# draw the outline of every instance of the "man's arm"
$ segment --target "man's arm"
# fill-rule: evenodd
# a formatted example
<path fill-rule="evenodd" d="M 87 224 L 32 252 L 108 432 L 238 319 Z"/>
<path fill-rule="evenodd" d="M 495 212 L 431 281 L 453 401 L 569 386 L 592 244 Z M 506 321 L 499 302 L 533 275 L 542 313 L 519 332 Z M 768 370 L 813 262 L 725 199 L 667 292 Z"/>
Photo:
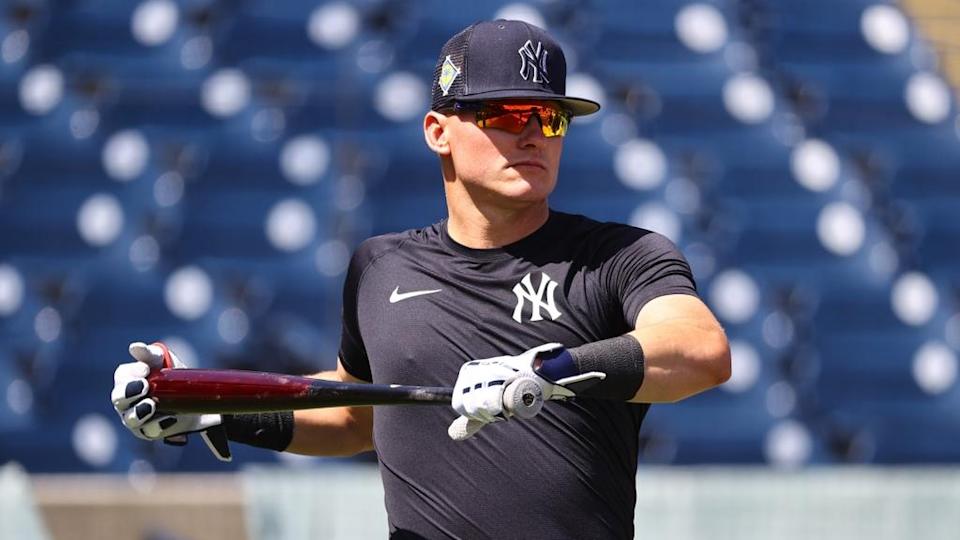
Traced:
<path fill-rule="evenodd" d="M 638 340 L 643 349 L 645 370 L 642 384 L 636 394 L 630 401 L 640 403 L 675 402 L 719 385 L 730 378 L 731 362 L 729 345 L 724 331 L 707 306 L 698 298 L 692 295 L 674 294 L 658 297 L 648 302 L 641 310 L 636 319 L 635 329 L 628 333 Z"/>
<path fill-rule="evenodd" d="M 516 356 L 504 356 L 469 362 L 462 367 L 455 386 L 453 406 L 459 414 L 471 420 L 485 424 L 501 419 L 503 390 L 515 377 L 530 376 L 540 385 L 543 400 L 564 399 L 580 395 L 586 398 L 622 400 L 638 403 L 675 402 L 721 384 L 730 377 L 730 350 L 724 331 L 707 307 L 695 296 L 684 294 L 669 294 L 650 300 L 638 314 L 634 330 L 624 335 L 568 349 L 557 343 L 541 345 Z M 451 429 L 451 438 L 461 440 L 456 431 Z"/>
<path fill-rule="evenodd" d="M 293 438 L 285 451 L 298 454 L 321 456 L 348 456 L 373 449 L 372 435 L 373 407 L 336 407 L 294 411 L 294 425 Z M 338 360 L 337 370 L 315 374 L 314 378 L 329 380 L 360 383 L 365 382 L 350 375 Z"/>

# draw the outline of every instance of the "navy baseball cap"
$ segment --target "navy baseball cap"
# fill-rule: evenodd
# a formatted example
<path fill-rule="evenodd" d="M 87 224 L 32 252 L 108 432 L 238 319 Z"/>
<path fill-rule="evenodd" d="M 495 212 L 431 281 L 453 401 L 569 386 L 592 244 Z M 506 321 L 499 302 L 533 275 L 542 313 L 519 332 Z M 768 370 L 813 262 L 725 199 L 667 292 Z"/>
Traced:
<path fill-rule="evenodd" d="M 566 64 L 564 54 L 557 42 L 542 29 L 522 21 L 498 20 L 474 23 L 448 40 L 442 49 L 436 65 L 433 81 L 431 109 L 435 111 L 449 110 L 457 103 L 470 103 L 490 100 L 519 99 L 551 100 L 559 102 L 575 116 L 587 115 L 599 111 L 600 105 L 594 101 L 565 95 Z"/>

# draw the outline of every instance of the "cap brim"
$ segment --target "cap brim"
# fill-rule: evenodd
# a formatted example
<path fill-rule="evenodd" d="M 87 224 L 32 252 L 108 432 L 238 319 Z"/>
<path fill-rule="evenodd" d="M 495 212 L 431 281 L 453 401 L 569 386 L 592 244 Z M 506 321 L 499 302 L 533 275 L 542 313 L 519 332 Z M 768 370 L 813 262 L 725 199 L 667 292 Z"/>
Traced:
<path fill-rule="evenodd" d="M 523 90 L 501 90 L 455 97 L 458 102 L 470 103 L 493 100 L 516 100 L 529 99 L 561 102 L 574 116 L 583 116 L 595 113 L 601 108 L 600 104 L 590 100 L 566 96 L 560 96 L 547 92 L 537 92 L 527 89 Z"/>

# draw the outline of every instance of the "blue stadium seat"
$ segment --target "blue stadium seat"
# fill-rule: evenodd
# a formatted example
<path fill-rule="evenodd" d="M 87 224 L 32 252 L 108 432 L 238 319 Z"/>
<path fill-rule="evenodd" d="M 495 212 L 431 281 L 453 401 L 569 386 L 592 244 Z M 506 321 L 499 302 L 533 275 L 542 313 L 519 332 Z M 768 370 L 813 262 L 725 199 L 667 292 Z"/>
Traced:
<path fill-rule="evenodd" d="M 37 118 L 24 110 L 20 103 L 19 90 L 19 81 L 23 74 L 22 72 L 15 72 L 10 74 L 8 79 L 0 80 L 0 113 L 3 119 L 3 128 L 5 132 L 9 129 L 15 128 L 28 129 L 37 123 Z"/>
<path fill-rule="evenodd" d="M 734 405 L 723 407 L 697 405 L 698 397 L 687 399 L 682 405 L 653 405 L 641 431 L 675 445 L 675 453 L 670 462 L 679 465 L 710 463 L 743 464 L 764 462 L 763 444 L 765 435 L 775 422 L 762 406 Z"/>
<path fill-rule="evenodd" d="M 334 52 L 326 52 L 310 40 L 307 30 L 307 25 L 311 15 L 323 2 L 295 0 L 278 5 L 269 1 L 256 0 L 244 3 L 235 13 L 229 33 L 227 54 L 232 54 L 239 58 L 254 56 L 293 58 L 301 61 L 308 59 L 313 63 L 322 65 L 336 57 Z"/>
<path fill-rule="evenodd" d="M 760 203 L 767 199 L 794 200 L 801 206 L 806 201 L 827 201 L 836 197 L 836 189 L 817 194 L 803 187 L 796 179 L 791 169 L 791 159 L 793 148 L 775 136 L 775 124 L 757 126 L 742 125 L 725 127 L 713 126 L 714 132 L 708 128 L 700 137 L 693 139 L 674 136 L 660 138 L 673 155 L 683 156 L 686 165 L 705 188 L 705 197 L 710 200 L 727 201 L 736 201 L 743 199 Z M 836 184 L 841 184 L 846 177 L 841 177 Z"/>
<path fill-rule="evenodd" d="M 36 420 L 33 413 L 32 400 L 32 389 L 27 382 L 18 373 L 13 352 L 4 344 L 0 349 L 0 388 L 5 399 L 0 400 L 0 434 L 19 429 L 23 429 L 33 424 Z M 13 397 L 15 380 L 20 386 L 30 393 L 29 401 L 31 405 L 25 410 L 19 408 L 27 404 L 22 401 L 18 404 Z M 29 399 L 24 396 L 23 400 Z"/>
<path fill-rule="evenodd" d="M 892 2 L 872 0 L 852 0 L 838 3 L 827 0 L 816 0 L 801 2 L 794 2 L 790 0 L 772 0 L 756 4 L 758 11 L 756 16 L 772 43 L 773 52 L 783 61 L 812 59 L 846 63 L 852 60 L 877 58 L 878 52 L 865 42 L 860 32 L 860 18 L 865 8 L 880 4 L 892 4 Z"/>
<path fill-rule="evenodd" d="M 956 266 L 956 246 L 960 244 L 960 224 L 957 218 L 957 209 L 960 205 L 960 196 L 947 197 L 942 196 L 919 199 L 902 200 L 897 203 L 910 217 L 914 224 L 912 243 L 909 249 L 914 262 L 933 273 L 960 283 L 960 273 Z"/>
<path fill-rule="evenodd" d="M 174 76 L 162 76 L 158 79 L 135 76 L 118 79 L 116 72 L 104 76 L 106 88 L 99 105 L 104 117 L 103 124 L 106 129 L 120 129 L 134 125 L 146 128 L 201 131 L 213 129 L 219 122 L 202 106 L 201 93 L 203 78 L 206 74 L 191 74 L 185 73 Z"/>
<path fill-rule="evenodd" d="M 146 45 L 136 40 L 132 28 L 132 16 L 141 3 L 110 0 L 83 0 L 54 8 L 43 34 L 44 57 L 63 71 L 66 86 L 78 104 L 97 110 L 101 114 L 100 125 L 108 130 L 147 124 L 190 126 L 208 125 L 212 120 L 200 104 L 200 90 L 202 82 L 217 66 L 211 63 L 189 69 L 184 66 L 182 51 L 184 45 L 192 38 L 204 36 L 210 32 L 202 26 L 209 17 L 202 14 L 213 1 L 201 0 L 177 3 L 179 15 L 171 34 L 162 43 Z"/>
<path fill-rule="evenodd" d="M 371 40 L 382 39 L 394 47 L 412 38 L 416 29 L 416 5 L 405 1 L 379 0 L 348 4 L 357 18 L 357 33 L 346 42 L 330 48 L 314 41 L 309 30 L 314 12 L 333 3 L 311 1 L 291 1 L 278 5 L 273 2 L 256 0 L 243 4 L 234 15 L 221 40 L 223 59 L 242 67 L 256 77 L 270 79 L 287 78 L 310 83 L 321 81 L 332 83 L 331 87 L 349 86 L 354 78 L 364 75 L 357 65 L 356 56 L 360 47 Z"/>
<path fill-rule="evenodd" d="M 419 3 L 418 21 L 419 19 L 418 38 L 411 42 L 408 51 L 416 57 L 431 58 L 436 59 L 440 46 L 455 33 L 474 22 L 491 19 L 498 10 L 509 2 L 502 0 L 496 0 L 488 2 L 464 3 L 457 5 L 456 9 L 451 9 L 449 4 L 441 0 L 428 0 Z"/>
<path fill-rule="evenodd" d="M 268 238 L 265 225 L 269 212 L 274 205 L 286 199 L 272 190 L 237 190 L 211 189 L 207 190 L 189 189 L 185 197 L 183 209 L 184 219 L 179 241 L 172 256 L 181 261 L 222 257 L 230 258 L 275 259 L 284 255 Z M 324 206 L 327 202 L 302 199 L 313 211 L 316 221 L 316 234 L 322 238 L 327 230 L 329 214 Z"/>
<path fill-rule="evenodd" d="M 955 183 L 955 173 L 960 164 L 957 151 L 960 146 L 960 141 L 950 126 L 905 127 L 885 138 L 876 137 L 869 141 L 839 134 L 833 137 L 856 152 L 862 161 L 865 172 L 885 190 L 884 194 L 898 199 L 922 201 L 926 199 L 954 198 L 960 195 L 960 190 Z"/>
<path fill-rule="evenodd" d="M 631 189 L 620 180 L 615 169 L 616 147 L 606 142 L 602 134 L 601 122 L 581 123 L 574 121 L 565 137 L 564 146 L 566 150 L 560 164 L 557 187 L 550 199 L 552 206 L 559 210 L 587 215 L 595 219 L 628 222 L 631 214 L 640 204 L 654 200 L 662 200 L 663 186 L 672 175 L 669 165 L 664 175 L 663 183 L 658 187 L 648 190 Z"/>
<path fill-rule="evenodd" d="M 279 194 L 296 192 L 296 186 L 282 176 L 280 166 L 280 153 L 283 148 L 275 143 L 257 142 L 250 136 L 221 131 L 210 133 L 203 133 L 196 137 L 185 137 L 181 142 L 188 142 L 200 155 L 195 178 L 187 188 L 191 195 L 196 190 L 215 192 L 219 190 L 227 192 L 245 189 L 258 189 Z"/>
<path fill-rule="evenodd" d="M 858 404 L 920 400 L 927 396 L 915 382 L 911 372 L 913 355 L 923 343 L 922 334 L 897 322 L 872 324 L 867 328 L 861 311 L 860 321 L 856 321 L 856 313 L 847 313 L 849 324 L 831 330 L 823 324 L 819 326 L 817 341 L 820 357 L 820 370 L 817 388 L 819 393 L 820 405 L 828 409 L 841 409 Z M 841 314 L 833 314 L 832 320 L 839 318 Z M 853 327 L 857 322 L 861 324 L 860 328 Z"/>
<path fill-rule="evenodd" d="M 67 337 L 76 353 L 64 372 L 67 377 L 100 378 L 105 373 L 112 373 L 117 361 L 127 358 L 127 347 L 130 342 L 140 340 L 148 341 L 170 336 L 177 336 L 189 342 L 197 352 L 201 362 L 209 361 L 204 353 L 215 345 L 211 343 L 216 335 L 216 318 L 223 305 L 222 292 L 214 282 L 210 309 L 196 320 L 185 320 L 171 312 L 165 299 L 167 280 L 169 275 L 151 272 L 139 272 L 120 266 L 103 265 L 92 268 L 76 278 L 84 282 L 86 289 L 82 302 L 70 316 L 70 327 Z M 205 367 L 205 363 L 193 367 Z"/>
<path fill-rule="evenodd" d="M 409 123 L 395 125 L 387 129 L 371 130 L 358 139 L 361 151 L 370 153 L 372 159 L 377 159 L 382 165 L 376 165 L 375 173 L 367 177 L 367 212 L 373 225 L 373 234 L 379 234 L 421 227 L 440 221 L 446 214 L 443 191 L 443 180 L 438 158 L 434 156 L 424 142 L 420 126 Z"/>
<path fill-rule="evenodd" d="M 850 256 L 842 257 L 828 251 L 819 238 L 816 230 L 818 217 L 825 205 L 818 201 L 763 200 L 751 205 L 747 198 L 735 203 L 729 201 L 724 209 L 725 217 L 732 222 L 731 235 L 722 239 L 729 244 L 718 246 L 724 260 L 762 273 L 772 280 L 804 283 L 820 287 L 838 279 L 841 283 L 870 276 L 869 270 L 868 249 L 862 247 Z M 866 217 L 863 246 L 871 246 L 886 239 L 885 232 L 871 221 Z M 807 268 L 806 272 L 796 272 L 798 267 Z"/>
<path fill-rule="evenodd" d="M 22 147 L 22 157 L 14 180 L 26 189 L 33 187 L 52 187 L 57 185 L 76 187 L 85 186 L 92 190 L 122 187 L 119 182 L 109 179 L 102 164 L 102 148 L 107 136 L 96 136 L 85 139 L 77 139 L 58 129 L 48 128 L 31 130 L 18 139 Z"/>
<path fill-rule="evenodd" d="M 602 29 L 600 38 L 593 48 L 593 54 L 608 60 L 645 58 L 653 58 L 660 62 L 681 61 L 688 61 L 697 54 L 686 48 L 679 40 L 674 29 L 674 23 L 677 13 L 692 2 L 678 0 L 646 4 L 624 1 L 616 2 L 616 7 L 610 6 L 600 10 L 599 14 L 602 19 Z M 728 13 L 729 3 L 724 1 L 709 1 L 700 3 L 712 5 L 722 14 Z M 727 17 L 728 29 L 732 26 Z M 718 56 L 721 52 L 711 53 Z"/>
<path fill-rule="evenodd" d="M 958 431 L 958 420 L 955 398 L 937 399 L 926 398 L 913 400 L 897 397 L 883 402 L 849 403 L 830 412 L 828 422 L 836 429 L 854 434 L 860 447 L 854 456 L 854 460 L 881 465 L 947 464 L 956 462 L 960 457 L 957 447 L 944 442 L 956 438 Z"/>
<path fill-rule="evenodd" d="M 81 0 L 54 7 L 51 11 L 49 21 L 44 29 L 44 53 L 47 58 L 53 59 L 68 72 L 73 74 L 94 73 L 123 73 L 126 78 L 149 78 L 157 80 L 184 72 L 179 55 L 180 37 L 190 34 L 192 30 L 187 27 L 193 19 L 182 12 L 178 18 L 178 26 L 172 29 L 173 34 L 165 42 L 151 46 L 138 42 L 132 30 L 132 17 L 140 3 L 117 0 Z M 178 6 L 181 10 L 191 3 L 196 7 L 203 2 L 183 2 Z"/>
<path fill-rule="evenodd" d="M 903 94 L 907 79 L 916 69 L 902 61 L 885 61 L 846 66 L 842 78 L 829 62 L 825 60 L 817 63 L 799 64 L 784 62 L 781 67 L 804 93 L 815 96 L 814 112 L 808 114 L 808 122 L 813 130 L 822 133 L 852 133 L 869 140 L 880 139 L 875 134 L 880 130 L 898 127 L 916 127 L 918 123 L 911 115 L 905 106 Z"/>
<path fill-rule="evenodd" d="M 89 245 L 80 235 L 77 225 L 77 214 L 83 203 L 94 193 L 87 189 L 58 186 L 54 189 L 34 188 L 20 191 L 0 203 L 0 230 L 5 231 L 0 237 L 0 252 L 10 255 L 14 255 L 39 266 L 67 268 L 71 265 L 86 264 L 100 257 L 122 260 L 126 258 L 125 248 L 132 239 L 128 232 L 120 231 L 119 237 L 108 245 L 101 247 Z"/>

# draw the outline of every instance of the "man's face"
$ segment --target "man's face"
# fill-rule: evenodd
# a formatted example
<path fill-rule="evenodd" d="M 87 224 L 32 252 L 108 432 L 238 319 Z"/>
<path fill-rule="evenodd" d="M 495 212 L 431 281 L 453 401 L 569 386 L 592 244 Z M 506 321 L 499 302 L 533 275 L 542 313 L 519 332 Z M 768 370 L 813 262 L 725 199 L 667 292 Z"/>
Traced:
<path fill-rule="evenodd" d="M 473 198 L 507 206 L 515 205 L 520 206 L 545 200 L 556 185 L 563 140 L 562 136 L 546 137 L 537 116 L 531 116 L 527 122 L 518 124 L 519 133 L 508 132 L 507 125 L 499 120 L 487 120 L 487 127 L 479 127 L 477 120 L 479 114 L 482 119 L 485 113 L 468 110 L 449 115 L 446 124 L 446 133 L 452 160 L 458 177 Z M 532 107 L 552 107 L 551 102 L 523 102 Z M 502 124 L 505 128 L 489 127 Z"/>

